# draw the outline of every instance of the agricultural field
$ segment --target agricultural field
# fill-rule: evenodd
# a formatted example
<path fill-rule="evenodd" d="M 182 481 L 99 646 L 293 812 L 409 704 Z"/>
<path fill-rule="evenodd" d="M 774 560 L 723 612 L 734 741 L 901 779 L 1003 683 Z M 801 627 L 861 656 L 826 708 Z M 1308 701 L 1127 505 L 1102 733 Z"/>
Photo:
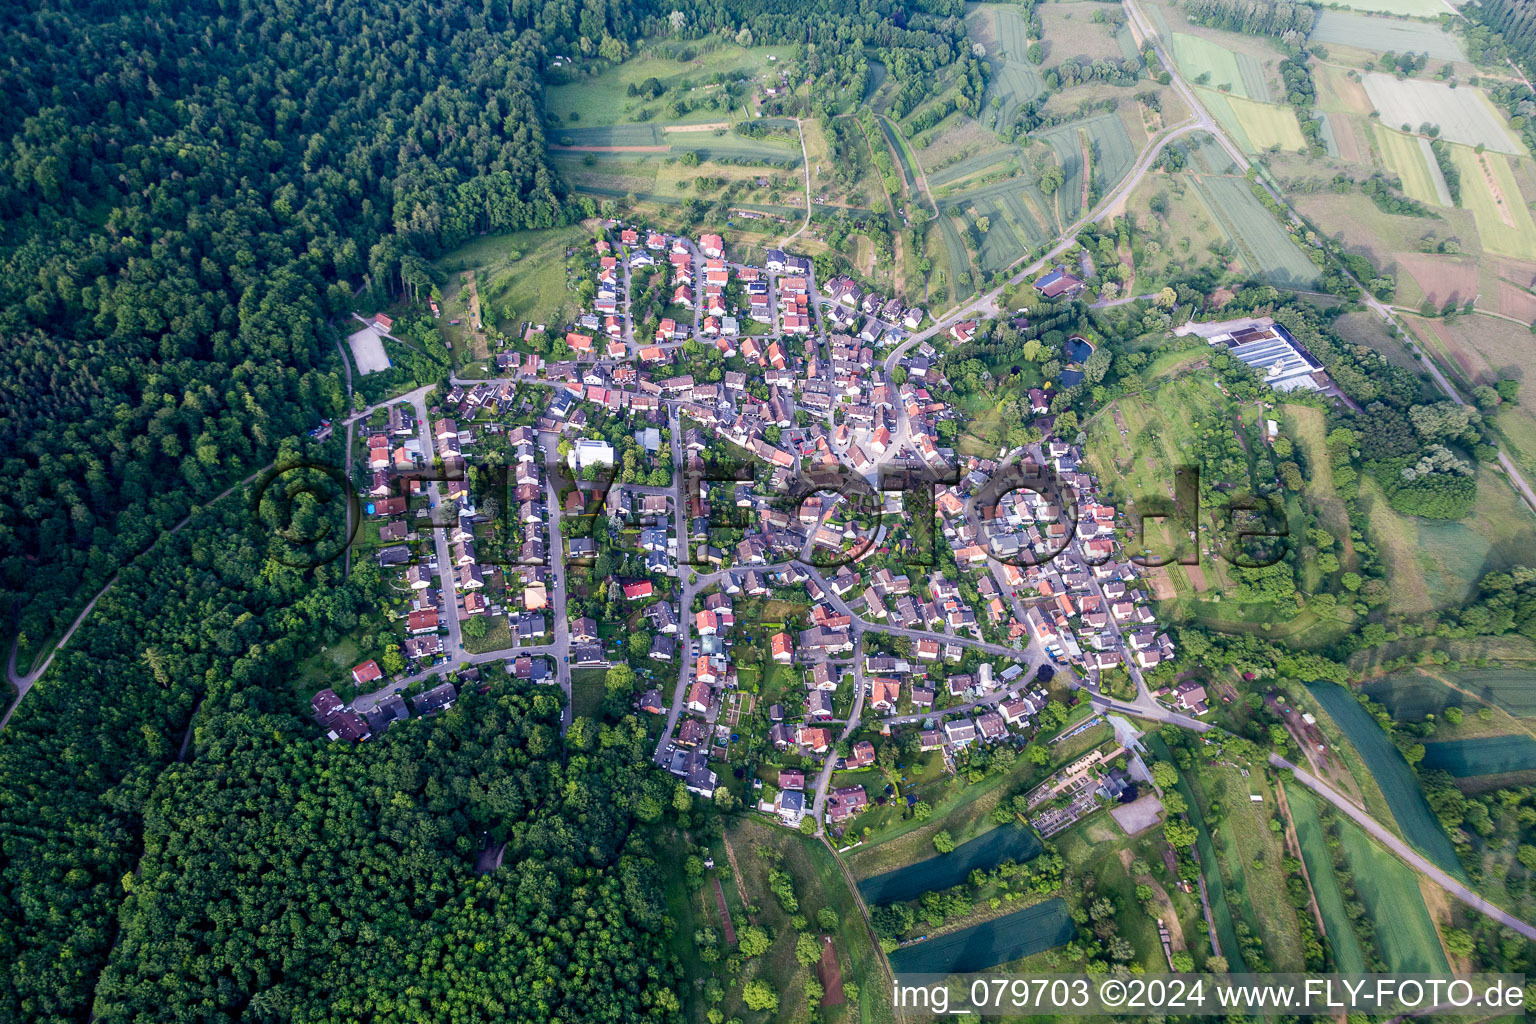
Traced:
<path fill-rule="evenodd" d="M 1432 713 L 1441 716 L 1447 707 L 1460 707 L 1471 712 L 1480 701 L 1496 707 L 1516 718 L 1536 718 L 1536 688 L 1531 685 L 1536 676 L 1536 665 L 1523 668 L 1466 668 L 1454 671 L 1441 667 L 1408 669 L 1364 684 L 1361 689 L 1374 700 L 1384 705 L 1396 720 L 1417 721 Z"/>
<path fill-rule="evenodd" d="M 1304 148 L 1306 144 L 1293 110 L 1288 107 L 1252 101 L 1239 96 L 1226 94 L 1210 88 L 1196 87 L 1201 101 L 1244 152 L 1252 154 L 1278 147 L 1282 150 L 1293 152 Z"/>
<path fill-rule="evenodd" d="M 1446 12 L 1445 6 L 1438 0 L 1353 0 L 1343 6 L 1361 11 L 1374 12 L 1408 18 L 1435 18 Z"/>
<path fill-rule="evenodd" d="M 1346 974 L 1364 973 L 1367 969 L 1366 960 L 1346 909 L 1344 899 L 1333 868 L 1326 836 L 1317 815 L 1317 802 L 1309 790 L 1295 782 L 1286 782 L 1284 788 L 1301 853 L 1335 961 L 1334 970 Z"/>
<path fill-rule="evenodd" d="M 1039 133 L 1036 137 L 1050 147 L 1063 171 L 1064 181 L 1054 198 L 1057 216 L 1062 226 L 1070 225 L 1083 214 L 1085 194 L 1083 159 L 1085 141 L 1089 158 L 1088 172 L 1092 185 L 1100 196 L 1110 191 L 1123 179 L 1135 162 L 1136 148 L 1124 124 L 1116 114 L 1110 113 L 1067 124 Z"/>
<path fill-rule="evenodd" d="M 1427 141 L 1418 136 L 1404 134 L 1377 122 L 1373 127 L 1373 132 L 1383 163 L 1389 172 L 1398 176 L 1402 184 L 1402 191 L 1411 198 L 1427 204 L 1448 207 L 1453 204 L 1437 162 L 1427 150 Z"/>
<path fill-rule="evenodd" d="M 1450 375 L 1469 389 L 1505 378 L 1523 379 L 1530 364 L 1531 332 L 1521 324 L 1493 316 L 1477 315 L 1445 319 L 1403 318 L 1420 343 Z M 1536 391 L 1527 384 L 1522 387 L 1516 402 L 1505 402 L 1489 416 L 1507 443 L 1510 456 L 1527 468 L 1536 469 Z M 1490 535 L 1490 542 L 1500 549 L 1494 553 L 1502 563 L 1512 556 L 1502 533 L 1490 530 L 1491 524 L 1473 523 L 1468 524 Z M 1522 507 L 1516 506 L 1517 519 L 1504 527 L 1514 531 L 1530 522 Z M 1485 297 L 1495 288 L 1485 281 L 1479 297 Z M 1497 485 L 1492 500 L 1497 500 L 1507 488 Z M 1461 297 L 1468 300 L 1474 293 L 1469 288 Z"/>
<path fill-rule="evenodd" d="M 1389 971 L 1403 973 L 1448 971 L 1448 966 L 1435 925 L 1426 906 L 1416 874 L 1394 856 L 1375 844 L 1367 834 L 1352 821 L 1346 820 L 1341 823 L 1341 843 L 1349 865 L 1349 874 L 1375 928 L 1376 941 Z"/>
<path fill-rule="evenodd" d="M 1520 563 L 1522 552 L 1529 552 L 1536 536 L 1529 512 L 1502 475 L 1484 467 L 1478 474 L 1478 498 L 1473 513 L 1464 520 L 1455 522 L 1424 520 L 1401 516 L 1389 508 L 1372 480 L 1361 480 L 1361 503 L 1369 518 L 1371 533 L 1381 550 L 1393 580 L 1392 608 L 1410 615 L 1463 602 L 1484 573 Z"/>
<path fill-rule="evenodd" d="M 889 957 L 893 970 L 898 973 L 923 973 L 942 974 L 980 971 L 1017 960 L 1064 944 L 1073 938 L 1075 929 L 1064 900 L 1058 897 L 1012 913 L 896 950 Z"/>
<path fill-rule="evenodd" d="M 1321 525 L 1341 540 L 1340 559 L 1346 569 L 1354 569 L 1357 561 L 1351 537 L 1351 528 L 1346 507 L 1336 488 L 1325 440 L 1327 426 L 1323 410 L 1310 406 L 1286 404 L 1280 407 L 1286 435 L 1302 448 L 1307 458 L 1306 495 L 1310 504 L 1317 508 Z"/>
<path fill-rule="evenodd" d="M 1326 112 L 1368 115 L 1372 109 L 1369 98 L 1359 80 L 1359 73 L 1336 65 L 1314 60 L 1310 65 L 1320 108 Z"/>
<path fill-rule="evenodd" d="M 998 4 L 981 4 L 967 14 L 967 30 L 986 50 L 991 72 L 983 99 L 982 120 L 987 127 L 1010 125 L 1022 104 L 1039 96 L 1044 90 L 1044 82 L 1038 68 L 1028 62 L 1025 56 L 1028 47 L 1027 24 L 1015 6 Z"/>
<path fill-rule="evenodd" d="M 1039 855 L 1043 847 L 1032 830 L 1021 824 L 1009 822 L 957 846 L 949 853 L 928 858 L 888 872 L 859 880 L 857 886 L 865 902 L 870 905 L 911 900 L 926 892 L 949 888 L 964 882 L 973 869 L 989 871 L 1007 859 L 1022 863 Z"/>
<path fill-rule="evenodd" d="M 1452 160 L 1460 173 L 1463 205 L 1472 211 L 1483 248 L 1489 252 L 1518 259 L 1536 259 L 1536 229 L 1529 206 L 1516 181 L 1507 158 L 1501 153 L 1490 150 L 1478 154 L 1467 146 L 1451 146 Z"/>
<path fill-rule="evenodd" d="M 1453 877 L 1462 878 L 1463 872 L 1453 846 L 1428 805 L 1413 771 L 1376 721 L 1349 690 L 1332 683 L 1308 684 L 1308 690 L 1340 728 L 1361 757 L 1382 791 L 1403 836 L 1418 849 Z"/>
<path fill-rule="evenodd" d="M 1321 9 L 1318 13 L 1308 42 L 1364 48 L 1380 52 L 1402 52 L 1426 53 L 1433 59 L 1444 61 L 1464 61 L 1466 57 L 1459 39 L 1441 28 L 1440 24 L 1405 20 L 1343 10 Z M 1444 13 L 1444 7 L 1433 13 Z M 1410 3 L 1418 0 L 1404 0 Z"/>
<path fill-rule="evenodd" d="M 1291 238 L 1289 234 L 1251 192 L 1248 182 L 1240 178 L 1223 177 L 1191 178 L 1190 182 L 1216 220 L 1237 248 L 1248 269 L 1277 287 L 1301 289 L 1312 289 L 1318 276 L 1318 269 Z"/>
<path fill-rule="evenodd" d="M 1288 150 L 1302 149 L 1307 145 L 1292 108 L 1276 104 L 1259 102 L 1233 96 L 1228 98 L 1228 105 L 1252 145 L 1258 150 L 1267 150 L 1276 146 Z"/>
<path fill-rule="evenodd" d="M 1075 59 L 1084 64 L 1102 58 L 1121 59 L 1124 55 L 1111 25 L 1092 21 L 1095 12 L 1104 12 L 1106 8 L 1092 0 L 1083 2 L 1063 2 L 1039 5 L 1036 10 L 1043 27 L 1044 66 L 1051 67 L 1069 59 Z"/>
<path fill-rule="evenodd" d="M 1046 201 L 1032 185 L 1023 179 L 1011 179 L 940 199 L 938 205 L 941 214 L 961 217 L 969 229 L 973 224 L 980 237 L 979 262 L 982 272 L 989 275 L 1014 263 L 1028 251 L 1050 238 L 1053 231 Z M 951 262 L 955 262 L 959 236 L 957 231 L 955 237 L 945 236 Z M 987 218 L 986 230 L 981 230 L 981 217 Z M 965 250 L 962 246 L 958 253 L 964 258 Z"/>
<path fill-rule="evenodd" d="M 1232 95 L 1267 103 L 1271 97 L 1264 69 L 1258 60 L 1250 54 L 1233 50 L 1212 39 L 1176 31 L 1173 35 L 1173 56 L 1180 69 L 1191 82 L 1217 90 L 1225 87 Z"/>
<path fill-rule="evenodd" d="M 936 218 L 942 236 L 948 270 L 945 282 L 952 303 L 958 303 L 976 292 L 968 250 L 949 211 L 940 203 L 940 215 Z"/>
<path fill-rule="evenodd" d="M 1023 160 L 1018 147 L 1008 147 L 966 157 L 927 173 L 927 182 L 937 198 L 942 198 L 946 190 L 957 191 L 970 186 L 982 184 L 995 177 L 1007 177 L 1020 172 L 1023 166 Z"/>
<path fill-rule="evenodd" d="M 786 61 L 792 54 L 792 47 L 782 46 L 745 48 L 715 40 L 680 46 L 665 44 L 649 48 L 616 65 L 609 66 L 596 74 L 572 74 L 562 83 L 545 87 L 545 114 L 557 124 L 606 124 L 639 122 L 654 119 L 690 123 L 739 120 L 746 115 L 745 96 L 734 101 L 723 86 L 705 83 L 719 74 L 733 79 L 762 77 L 774 69 L 770 56 Z M 638 86 L 652 78 L 666 90 L 654 99 L 628 95 L 630 85 Z M 678 116 L 671 104 L 680 98 L 696 108 Z"/>
<path fill-rule="evenodd" d="M 1423 765 L 1426 769 L 1443 770 L 1458 778 L 1536 770 L 1536 739 L 1528 734 L 1522 733 L 1430 742 L 1426 743 Z"/>
<path fill-rule="evenodd" d="M 1470 86 L 1451 88 L 1448 84 L 1418 79 L 1397 80 L 1394 76 L 1379 72 L 1371 72 L 1363 75 L 1363 86 L 1383 124 L 1392 127 L 1409 126 L 1407 130 L 1417 130 L 1422 123 L 1439 125 L 1441 138 L 1471 146 L 1483 145 L 1489 150 L 1516 155 L 1524 153 L 1523 147 L 1506 125 L 1501 114 L 1481 90 Z"/>

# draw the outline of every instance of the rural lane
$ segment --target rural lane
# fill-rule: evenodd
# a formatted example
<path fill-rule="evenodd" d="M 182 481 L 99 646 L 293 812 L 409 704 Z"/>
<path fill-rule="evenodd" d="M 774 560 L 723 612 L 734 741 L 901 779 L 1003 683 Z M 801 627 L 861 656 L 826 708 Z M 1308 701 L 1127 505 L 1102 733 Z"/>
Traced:
<path fill-rule="evenodd" d="M 1476 910 L 1536 942 L 1536 927 L 1508 913 L 1459 882 L 1396 836 L 1321 780 L 1278 755 L 1272 754 L 1269 760 L 1275 767 L 1292 770 L 1296 779 L 1340 809 L 1398 857 L 1421 874 L 1429 878 L 1447 892 Z"/>

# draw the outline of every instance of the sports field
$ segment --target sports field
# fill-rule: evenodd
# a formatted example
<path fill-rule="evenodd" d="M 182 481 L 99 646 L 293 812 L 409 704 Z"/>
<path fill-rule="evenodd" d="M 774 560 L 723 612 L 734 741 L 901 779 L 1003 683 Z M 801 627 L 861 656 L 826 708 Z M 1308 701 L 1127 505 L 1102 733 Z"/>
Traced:
<path fill-rule="evenodd" d="M 1465 877 L 1454 849 L 1427 802 L 1412 770 L 1383 730 L 1349 690 L 1332 683 L 1311 683 L 1307 689 L 1334 720 L 1357 751 L 1380 787 L 1404 837 L 1445 871 L 1458 878 Z"/>
<path fill-rule="evenodd" d="M 1403 192 L 1411 198 L 1427 204 L 1451 206 L 1450 197 L 1437 165 L 1432 159 L 1427 160 L 1420 138 L 1404 134 L 1377 123 L 1373 125 L 1374 135 L 1386 168 L 1401 179 Z"/>
<path fill-rule="evenodd" d="M 1430 769 L 1443 770 L 1458 778 L 1524 771 L 1536 769 L 1536 739 L 1524 733 L 1481 737 L 1474 739 L 1441 741 L 1426 743 L 1423 767 Z"/>
<path fill-rule="evenodd" d="M 1436 60 L 1466 60 L 1459 40 L 1435 23 L 1409 21 L 1350 11 L 1321 9 L 1317 15 L 1309 41 L 1315 43 L 1335 44 L 1382 52 L 1402 52 L 1426 53 Z M 1394 0 L 1398 2 L 1414 3 L 1419 0 Z M 1442 7 L 1431 13 L 1448 13 Z"/>
<path fill-rule="evenodd" d="M 1398 80 L 1394 76 L 1378 72 L 1363 75 L 1363 85 L 1383 124 L 1396 129 L 1406 125 L 1414 132 L 1425 122 L 1439 127 L 1441 138 L 1471 146 L 1482 144 L 1492 151 L 1519 155 L 1525 150 L 1506 125 L 1502 116 L 1480 89 L 1464 85 L 1454 89 L 1443 83 L 1417 79 Z"/>
<path fill-rule="evenodd" d="M 1075 929 L 1064 900 L 1055 898 L 1004 916 L 893 951 L 888 957 L 895 973 L 943 974 L 973 972 L 1012 962 L 1066 943 L 1074 937 Z"/>
<path fill-rule="evenodd" d="M 1332 863 L 1326 837 L 1317 815 L 1317 803 L 1310 791 L 1296 782 L 1287 782 L 1284 787 L 1303 859 L 1334 956 L 1337 970 L 1342 973 L 1364 973 L 1367 969 L 1365 958 L 1351 923 Z"/>
<path fill-rule="evenodd" d="M 1245 179 L 1228 177 L 1191 177 L 1190 180 L 1218 223 L 1233 242 L 1250 271 L 1277 287 L 1311 289 L 1315 284 L 1319 271 L 1269 211 L 1254 197 Z"/>
<path fill-rule="evenodd" d="M 912 900 L 926 892 L 946 889 L 964 882 L 972 870 L 990 871 L 1008 858 L 1020 863 L 1031 860 L 1041 852 L 1042 846 L 1033 831 L 1023 824 L 1011 823 L 996 828 L 955 847 L 951 852 L 906 865 L 901 868 L 858 881 L 858 888 L 866 903 L 873 904 Z"/>
<path fill-rule="evenodd" d="M 1479 154 L 1464 146 L 1451 146 L 1452 160 L 1460 173 L 1462 202 L 1473 214 L 1484 249 L 1502 255 L 1522 259 L 1536 259 L 1536 226 L 1506 157 L 1501 153 L 1489 151 Z"/>
<path fill-rule="evenodd" d="M 1263 68 L 1257 59 L 1245 53 L 1235 52 L 1214 41 L 1183 33 L 1173 33 L 1174 59 L 1184 73 L 1191 81 L 1217 89 L 1226 85 L 1233 95 L 1267 103 L 1270 96 Z"/>
<path fill-rule="evenodd" d="M 1376 845 L 1365 832 L 1351 821 L 1346 820 L 1341 823 L 1341 843 L 1348 861 L 1351 878 L 1375 928 L 1376 941 L 1389 971 L 1403 973 L 1433 973 L 1448 971 L 1448 965 L 1433 922 L 1425 905 L 1416 874 L 1394 856 Z"/>

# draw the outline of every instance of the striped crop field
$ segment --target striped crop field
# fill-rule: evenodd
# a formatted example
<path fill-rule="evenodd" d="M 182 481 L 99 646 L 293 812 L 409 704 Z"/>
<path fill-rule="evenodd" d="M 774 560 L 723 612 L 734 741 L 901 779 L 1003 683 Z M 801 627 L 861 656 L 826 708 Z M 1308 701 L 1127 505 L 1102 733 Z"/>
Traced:
<path fill-rule="evenodd" d="M 1372 128 L 1386 168 L 1401 180 L 1403 192 L 1411 198 L 1427 204 L 1450 205 L 1448 193 L 1444 203 L 1417 137 L 1402 134 L 1376 122 Z M 1440 188 L 1444 188 L 1443 176 L 1440 180 Z M 1438 176 L 1439 169 L 1436 163 L 1435 171 Z"/>
<path fill-rule="evenodd" d="M 1451 148 L 1452 159 L 1460 173 L 1462 204 L 1472 211 L 1483 247 L 1490 252 L 1521 259 L 1536 259 L 1536 226 L 1507 159 L 1503 154 L 1489 150 L 1480 154 L 1465 146 L 1454 144 Z"/>
<path fill-rule="evenodd" d="M 1232 177 L 1191 177 L 1191 181 L 1252 272 L 1277 287 L 1311 289 L 1317 281 L 1318 269 L 1264 205 L 1253 195 L 1246 180 Z"/>
<path fill-rule="evenodd" d="M 1440 741 L 1425 744 L 1425 757 L 1422 763 L 1425 768 L 1445 771 L 1458 778 L 1462 778 L 1532 770 L 1536 768 L 1536 740 L 1526 733 L 1480 737 L 1475 739 Z"/>
<path fill-rule="evenodd" d="M 1466 56 L 1458 39 L 1441 28 L 1440 24 L 1403 20 L 1349 11 L 1324 9 L 1318 11 L 1309 42 L 1342 45 L 1382 52 L 1387 51 L 1425 53 L 1436 60 L 1465 60 Z M 1437 8 L 1433 14 L 1445 13 L 1443 8 Z"/>
<path fill-rule="evenodd" d="M 1454 848 L 1427 802 L 1412 770 L 1378 723 L 1349 690 L 1332 683 L 1313 683 L 1307 689 L 1334 720 L 1357 751 L 1380 787 L 1404 837 L 1445 871 L 1458 878 L 1463 878 L 1464 874 Z"/>
<path fill-rule="evenodd" d="M 1523 154 L 1525 149 L 1507 125 L 1502 115 L 1480 88 L 1464 85 L 1454 88 L 1442 82 L 1413 79 L 1398 80 L 1395 76 L 1373 71 L 1362 76 L 1364 88 L 1383 125 L 1396 128 L 1407 125 L 1409 130 L 1416 130 L 1424 123 L 1439 126 L 1441 139 L 1474 147 L 1481 144 L 1490 150 L 1515 155 Z"/>

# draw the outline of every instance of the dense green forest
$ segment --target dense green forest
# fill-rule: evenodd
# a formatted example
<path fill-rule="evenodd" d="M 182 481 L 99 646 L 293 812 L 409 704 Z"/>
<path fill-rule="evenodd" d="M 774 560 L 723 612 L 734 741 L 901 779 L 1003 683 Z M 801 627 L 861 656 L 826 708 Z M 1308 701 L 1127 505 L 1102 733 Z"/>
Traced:
<path fill-rule="evenodd" d="M 163 770 L 175 757 L 198 703 L 231 701 L 281 708 L 289 691 L 284 676 L 312 645 L 332 641 L 357 623 L 359 609 L 377 587 L 377 574 L 363 568 L 343 587 L 338 567 L 303 573 L 271 565 L 265 543 L 249 531 L 250 515 L 241 503 L 231 498 L 196 516 L 186 529 L 161 541 L 150 555 L 129 566 L 0 734 L 0 843 L 5 865 L 0 877 L 0 955 L 14 967 L 0 996 L 0 1021 L 83 1020 L 112 939 L 124 879 L 139 861 L 140 818 Z"/>
<path fill-rule="evenodd" d="M 1528 0 L 1476 0 L 1462 8 L 1462 13 L 1474 22 L 1486 27 L 1496 34 L 1496 38 L 1473 32 L 1469 48 L 1483 60 L 1494 60 L 1508 57 L 1521 66 L 1527 74 L 1536 73 L 1536 10 Z"/>
<path fill-rule="evenodd" d="M 677 967 L 663 945 L 664 902 L 646 832 L 632 830 L 635 807 L 644 800 L 653 819 L 671 800 L 672 779 L 647 767 L 645 730 L 632 721 L 603 728 L 598 751 L 561 758 L 559 693 L 500 678 L 484 695 L 471 686 L 448 713 L 396 725 L 385 738 L 361 745 L 293 741 L 309 725 L 232 700 L 229 712 L 199 717 L 197 758 L 166 770 L 146 802 L 144 858 L 125 886 L 121 935 L 96 993 L 98 1021 L 188 1020 L 489 1021 L 514 1018 L 554 1021 L 670 1021 L 678 1018 Z M 507 868 L 477 877 L 474 857 L 486 831 L 492 843 L 506 842 Z"/>
<path fill-rule="evenodd" d="M 1241 33 L 1273 36 L 1293 45 L 1302 45 L 1310 33 L 1316 17 L 1316 7 L 1303 3 L 1294 3 L 1287 0 L 1250 0 L 1246 2 L 1231 0 L 1184 0 L 1183 5 L 1189 19 L 1199 24 Z"/>
<path fill-rule="evenodd" d="M 0 134 L 11 142 L 0 155 L 0 420 L 9 485 L 0 499 L 0 563 L 7 592 L 26 597 L 24 657 L 67 621 L 77 599 L 189 508 L 265 463 L 277 441 L 342 408 L 344 396 L 325 319 L 351 307 L 350 287 L 371 278 L 384 287 L 424 270 L 418 256 L 485 230 L 553 224 L 561 215 L 561 198 L 545 161 L 538 68 L 543 48 L 535 29 L 633 32 L 629 4 L 555 5 L 516 11 L 460 1 L 290 5 L 252 0 L 231 4 L 195 1 L 149 12 L 104 2 L 40 4 L 10 19 L 0 71 Z"/>

